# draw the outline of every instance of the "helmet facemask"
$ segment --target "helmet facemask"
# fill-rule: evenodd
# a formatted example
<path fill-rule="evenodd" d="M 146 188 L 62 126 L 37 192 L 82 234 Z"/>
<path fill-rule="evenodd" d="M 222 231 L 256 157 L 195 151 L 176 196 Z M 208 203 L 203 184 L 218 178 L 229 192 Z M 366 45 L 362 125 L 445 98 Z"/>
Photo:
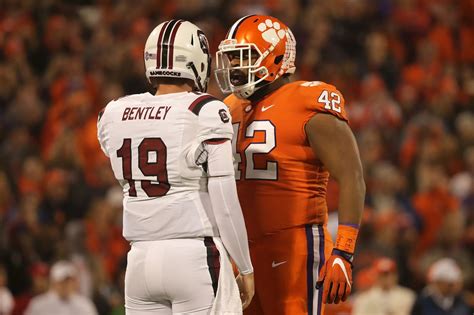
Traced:
<path fill-rule="evenodd" d="M 252 43 L 237 44 L 236 40 L 225 40 L 219 45 L 219 49 L 216 54 L 216 68 L 215 73 L 216 79 L 220 88 L 223 93 L 233 93 L 240 98 L 246 98 L 253 94 L 257 88 L 258 84 L 264 81 L 269 75 L 269 71 L 265 66 L 261 66 L 262 61 L 269 52 L 262 54 L 256 45 Z"/>

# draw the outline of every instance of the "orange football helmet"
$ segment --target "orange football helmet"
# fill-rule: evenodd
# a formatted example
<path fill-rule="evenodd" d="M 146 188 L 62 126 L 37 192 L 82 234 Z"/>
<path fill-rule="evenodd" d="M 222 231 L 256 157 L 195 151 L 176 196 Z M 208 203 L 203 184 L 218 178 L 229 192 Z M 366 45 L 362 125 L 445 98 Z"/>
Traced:
<path fill-rule="evenodd" d="M 283 23 L 274 17 L 261 15 L 250 15 L 242 18 L 234 23 L 227 34 L 225 39 L 220 43 L 216 56 L 216 68 L 215 75 L 220 88 L 223 93 L 233 93 L 240 98 L 247 98 L 261 87 L 276 80 L 283 75 L 295 73 L 296 41 L 290 29 Z"/>

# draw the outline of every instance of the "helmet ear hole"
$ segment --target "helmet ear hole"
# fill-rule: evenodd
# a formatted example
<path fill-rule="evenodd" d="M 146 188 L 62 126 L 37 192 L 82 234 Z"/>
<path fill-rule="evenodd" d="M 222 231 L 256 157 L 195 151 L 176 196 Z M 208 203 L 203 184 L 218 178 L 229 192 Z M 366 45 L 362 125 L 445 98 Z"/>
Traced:
<path fill-rule="evenodd" d="M 203 62 L 201 64 L 201 72 L 204 71 L 205 66 Z"/>
<path fill-rule="evenodd" d="M 283 58 L 283 55 L 278 55 L 280 56 L 275 57 L 274 62 L 277 66 L 282 60 Z"/>

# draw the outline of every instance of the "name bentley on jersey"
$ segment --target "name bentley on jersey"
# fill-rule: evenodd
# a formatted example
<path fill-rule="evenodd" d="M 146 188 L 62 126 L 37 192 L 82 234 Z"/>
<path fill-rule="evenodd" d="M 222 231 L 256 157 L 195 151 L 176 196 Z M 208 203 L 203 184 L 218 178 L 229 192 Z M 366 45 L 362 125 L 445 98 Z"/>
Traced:
<path fill-rule="evenodd" d="M 142 120 L 140 119 L 147 120 L 145 119 L 154 120 L 162 120 L 166 119 L 168 112 L 171 108 L 171 106 L 160 106 L 158 107 L 126 107 L 123 112 L 122 121 L 129 120 Z"/>

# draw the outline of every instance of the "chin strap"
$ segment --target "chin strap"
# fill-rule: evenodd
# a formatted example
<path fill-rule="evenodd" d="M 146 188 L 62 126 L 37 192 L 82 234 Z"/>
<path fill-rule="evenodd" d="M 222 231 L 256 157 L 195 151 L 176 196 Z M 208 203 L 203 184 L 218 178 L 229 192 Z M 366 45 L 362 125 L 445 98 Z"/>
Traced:
<path fill-rule="evenodd" d="M 197 86 L 197 90 L 201 92 L 206 92 L 207 88 L 202 86 L 199 74 L 193 62 L 188 62 L 186 65 L 187 67 L 193 71 L 195 78 L 195 83 Z"/>

